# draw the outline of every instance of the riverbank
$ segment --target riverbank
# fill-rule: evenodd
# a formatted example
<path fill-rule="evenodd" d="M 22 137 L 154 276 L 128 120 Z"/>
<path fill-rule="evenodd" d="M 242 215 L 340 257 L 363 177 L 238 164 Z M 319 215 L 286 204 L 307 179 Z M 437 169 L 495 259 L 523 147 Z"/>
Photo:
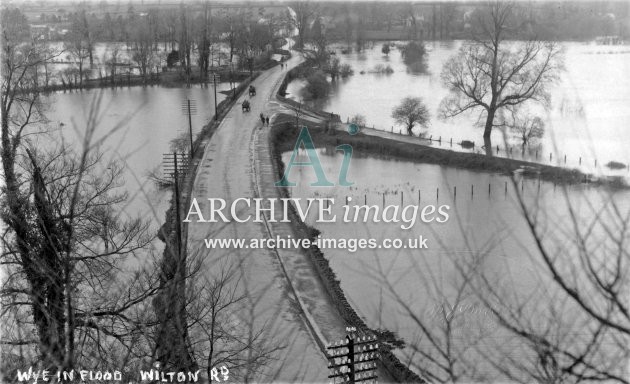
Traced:
<path fill-rule="evenodd" d="M 345 322 L 350 326 L 356 328 L 358 334 L 376 335 L 380 343 L 381 362 L 385 370 L 398 382 L 409 383 L 424 383 L 425 381 L 401 362 L 393 352 L 395 348 L 402 346 L 403 342 L 392 332 L 385 329 L 372 329 L 367 325 L 350 304 L 344 292 L 336 275 L 322 251 L 317 246 L 313 245 L 304 251 L 315 268 L 320 279 L 330 299 Z M 291 141 L 295 142 L 296 136 L 291 134 L 294 130 L 294 117 L 282 113 L 275 118 L 269 134 L 269 146 L 271 150 L 272 166 L 277 180 L 281 179 L 284 172 L 284 164 L 282 160 L 282 154 L 287 147 L 293 148 Z M 318 236 L 319 232 L 316 228 L 311 227 L 301 221 L 294 207 L 291 205 L 288 212 L 296 238 L 307 238 L 313 240 Z M 291 198 L 288 188 L 283 187 L 278 189 L 281 197 L 286 198 Z"/>
<path fill-rule="evenodd" d="M 284 173 L 283 152 L 293 150 L 299 132 L 295 127 L 296 118 L 302 124 L 307 125 L 316 146 L 320 147 L 350 144 L 358 155 L 376 155 L 414 161 L 489 172 L 509 173 L 520 172 L 522 176 L 560 183 L 602 182 L 592 180 L 592 177 L 578 171 L 504 158 L 498 158 L 480 154 L 457 152 L 414 143 L 403 142 L 390 138 L 376 137 L 363 134 L 349 135 L 343 131 L 333 129 L 334 125 L 340 123 L 339 116 L 313 109 L 285 98 L 286 88 L 290 81 L 298 77 L 307 69 L 308 63 L 304 63 L 289 71 L 282 82 L 276 98 L 296 112 L 296 115 L 280 114 L 275 117 L 269 136 L 274 171 L 278 181 Z M 383 329 L 371 329 L 351 306 L 328 260 L 321 250 L 313 246 L 305 251 L 312 262 L 330 298 L 345 321 L 352 326 L 356 327 L 359 332 L 378 335 L 382 348 L 381 354 L 383 367 L 399 382 L 424 382 L 421 378 L 399 359 L 394 353 L 395 348 L 405 344 L 393 333 Z M 290 208 L 291 222 L 297 237 L 314 239 L 320 232 L 301 221 L 294 210 Z M 281 188 L 280 194 L 284 197 L 291 197 L 288 188 Z M 311 119 L 316 119 L 319 123 L 314 123 Z"/>
<path fill-rule="evenodd" d="M 316 145 L 320 147 L 347 144 L 351 145 L 356 154 L 375 155 L 384 157 L 472 170 L 499 173 L 509 175 L 519 173 L 524 177 L 559 184 L 577 184 L 584 183 L 625 189 L 630 187 L 622 177 L 616 177 L 598 178 L 575 169 L 571 169 L 503 157 L 490 156 L 483 154 L 460 152 L 400 140 L 396 140 L 396 134 L 391 138 L 367 135 L 360 132 L 355 135 L 348 135 L 345 131 L 326 129 L 323 124 L 315 125 L 309 124 L 310 133 Z M 280 148 L 284 151 L 292 149 L 298 134 L 297 130 L 290 130 L 282 141 L 285 146 Z M 281 121 L 296 121 L 294 116 L 286 115 Z"/>
<path fill-rule="evenodd" d="M 113 76 L 101 76 L 93 78 L 85 79 L 81 82 L 75 79 L 61 79 L 61 83 L 48 84 L 40 87 L 39 91 L 45 93 L 86 89 L 105 88 L 118 88 L 136 86 L 148 86 L 159 85 L 169 87 L 178 87 L 193 84 L 213 84 L 213 79 L 210 74 L 206 75 L 201 74 L 198 67 L 193 67 L 189 75 L 180 70 L 172 70 L 161 72 L 152 72 L 145 75 L 139 75 L 128 73 L 120 73 Z M 251 77 L 250 71 L 246 70 L 241 70 L 233 71 L 227 67 L 223 67 L 210 71 L 217 74 L 217 82 L 228 82 L 239 83 Z M 270 59 L 255 66 L 252 70 L 253 72 L 263 71 L 278 65 L 277 61 Z"/>

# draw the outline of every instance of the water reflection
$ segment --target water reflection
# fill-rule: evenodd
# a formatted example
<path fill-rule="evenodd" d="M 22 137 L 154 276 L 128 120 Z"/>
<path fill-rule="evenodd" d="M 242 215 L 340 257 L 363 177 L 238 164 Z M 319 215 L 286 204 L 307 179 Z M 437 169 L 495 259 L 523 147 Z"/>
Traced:
<path fill-rule="evenodd" d="M 354 154 L 347 179 L 355 184 L 351 187 L 314 188 L 309 185 L 317 179 L 310 168 L 293 168 L 289 179 L 298 185 L 289 189 L 293 198 L 327 197 L 335 198 L 332 213 L 342 217 L 344 203 L 349 197 L 353 203 L 384 207 L 388 205 L 450 205 L 451 218 L 445 223 L 418 223 L 409 230 L 402 230 L 399 224 L 372 221 L 344 223 L 340 220 L 330 223 L 314 222 L 314 216 L 309 216 L 308 223 L 321 231 L 323 239 L 400 239 L 404 241 L 422 236 L 428 239 L 428 249 L 362 249 L 352 252 L 346 249 L 327 248 L 323 250 L 353 305 L 371 327 L 396 330 L 407 342 L 407 349 L 396 352 L 415 363 L 426 364 L 418 350 L 429 351 L 433 348 L 419 327 L 415 316 L 432 325 L 432 330 L 438 335 L 443 329 L 446 310 L 459 313 L 450 326 L 452 349 L 476 366 L 475 377 L 496 378 L 496 372 L 480 354 L 508 353 L 530 358 L 524 343 L 497 325 L 495 318 L 485 310 L 478 291 L 461 279 L 461 268 L 473 266 L 487 278 L 490 285 L 503 294 L 537 298 L 528 304 L 529 313 L 543 313 L 549 306 L 557 304 L 549 277 L 534 251 L 536 247 L 515 198 L 517 190 L 524 195 L 528 206 L 537 211 L 536 219 L 553 249 L 559 247 L 568 258 L 577 254 L 574 242 L 565 236 L 571 221 L 567 205 L 569 200 L 585 226 L 589 225 L 593 213 L 613 200 L 621 212 L 630 211 L 630 193 L 579 186 L 564 188 L 532 179 L 522 179 L 514 186 L 510 179 L 502 175 L 369 157 L 359 157 Z M 342 161 L 342 155 L 322 148 L 319 153 L 325 174 L 337 174 Z M 606 243 L 606 228 L 595 228 L 592 235 Z M 545 326 L 546 317 L 527 318 L 534 325 Z M 472 380 L 471 371 L 462 376 L 463 381 Z M 596 260 L 600 253 L 596 250 L 589 255 Z M 282 157 L 286 164 L 291 153 L 285 153 Z"/>
<path fill-rule="evenodd" d="M 97 142 L 106 138 L 99 148 L 107 158 L 124 163 L 124 190 L 131 194 L 127 206 L 128 213 L 132 215 L 140 214 L 154 217 L 155 224 L 163 221 L 163 215 L 169 194 L 157 186 L 148 175 L 154 172 L 161 172 L 162 156 L 170 151 L 170 142 L 178 136 L 188 134 L 188 117 L 182 111 L 182 102 L 188 99 L 196 100 L 197 112 L 192 117 L 192 128 L 194 137 L 214 114 L 214 91 L 212 86 L 196 85 L 190 88 L 169 88 L 161 86 L 95 89 L 51 94 L 44 98 L 44 103 L 48 105 L 46 113 L 50 126 L 57 130 L 46 137 L 37 138 L 42 148 L 56 146 L 63 141 L 79 152 L 83 138 L 91 107 L 96 97 L 102 97 L 100 105 L 100 119 L 93 142 Z M 228 90 L 229 84 L 218 84 L 217 91 Z M 123 127 L 112 134 L 112 130 L 121 123 Z M 218 101 L 224 100 L 225 96 L 218 92 Z"/>
<path fill-rule="evenodd" d="M 630 144 L 630 103 L 630 77 L 626 76 L 630 68 L 630 54 L 624 46 L 601 47 L 597 45 L 572 42 L 564 42 L 566 71 L 561 75 L 560 82 L 550 89 L 552 103 L 548 110 L 534 111 L 545 123 L 545 135 L 539 140 L 540 148 L 532 147 L 525 150 L 524 160 L 576 168 L 588 172 L 601 173 L 609 175 L 628 176 L 628 169 L 616 170 L 605 167 L 608 162 L 613 161 L 629 165 L 630 157 L 627 148 Z M 341 115 L 343 121 L 357 114 L 365 115 L 368 126 L 387 131 L 401 132 L 404 127 L 396 126 L 391 116 L 391 110 L 406 96 L 420 96 L 427 104 L 432 117 L 428 135 L 434 138 L 442 137 L 444 142 L 476 141 L 475 151 L 481 151 L 482 131 L 477 126 L 477 116 L 463 116 L 448 120 L 437 119 L 440 103 L 448 93 L 441 83 L 440 75 L 444 62 L 458 51 L 461 41 L 427 43 L 427 74 L 409 73 L 401 57 L 400 48 L 392 49 L 388 56 L 382 54 L 380 44 L 359 53 L 342 54 L 337 50 L 338 57 L 353 67 L 355 74 L 336 86 L 325 100 L 307 101 L 315 106 Z M 515 147 L 511 150 L 512 157 L 521 158 L 521 143 L 513 132 L 507 132 L 508 144 Z M 288 85 L 289 98 L 301 99 L 304 81 L 296 80 Z M 499 155 L 506 155 L 503 132 L 494 129 L 491 138 L 493 146 L 500 145 Z M 379 64 L 391 66 L 394 71 L 391 75 L 383 76 L 369 72 Z"/>

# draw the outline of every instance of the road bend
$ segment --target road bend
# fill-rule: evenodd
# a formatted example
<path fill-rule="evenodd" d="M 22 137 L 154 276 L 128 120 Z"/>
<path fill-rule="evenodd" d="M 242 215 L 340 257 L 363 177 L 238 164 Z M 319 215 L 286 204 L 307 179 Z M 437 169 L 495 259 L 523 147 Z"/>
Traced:
<path fill-rule="evenodd" d="M 239 291 L 247 295 L 244 307 L 239 313 L 239 327 L 265 330 L 265 342 L 268 348 L 283 347 L 264 371 L 262 381 L 301 382 L 327 382 L 328 369 L 323 347 L 327 342 L 334 342 L 344 337 L 346 325 L 328 295 L 308 257 L 298 249 L 206 249 L 204 239 L 209 238 L 235 239 L 266 238 L 295 235 L 290 223 L 274 223 L 265 219 L 263 223 L 246 222 L 214 223 L 190 223 L 188 227 L 188 255 L 195 255 L 203 260 L 203 274 L 209 277 L 219 273 L 223 265 L 230 265 L 237 269 Z M 207 197 L 222 198 L 229 204 L 239 198 L 265 198 L 280 197 L 275 181 L 268 142 L 268 128 L 261 129 L 260 113 L 272 116 L 287 109 L 274 97 L 286 72 L 303 60 L 296 52 L 284 69 L 277 66 L 262 73 L 253 83 L 257 91 L 255 96 L 242 95 L 225 117 L 207 145 L 193 184 L 192 197 L 196 197 L 203 212 L 208 212 Z M 254 213 L 253 203 L 251 209 L 240 203 L 239 218 Z M 241 106 L 244 100 L 250 100 L 251 112 L 242 112 Z M 380 382 L 389 381 L 386 372 L 379 372 Z"/>

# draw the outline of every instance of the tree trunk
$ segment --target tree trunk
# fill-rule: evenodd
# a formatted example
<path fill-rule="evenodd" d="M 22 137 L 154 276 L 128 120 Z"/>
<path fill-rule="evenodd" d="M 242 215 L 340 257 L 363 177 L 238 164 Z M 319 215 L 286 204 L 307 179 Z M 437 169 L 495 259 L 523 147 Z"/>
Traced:
<path fill-rule="evenodd" d="M 490 108 L 487 112 L 487 117 L 485 125 L 483 137 L 488 139 L 490 138 L 492 129 L 493 127 L 493 122 L 495 117 L 496 109 Z"/>
<path fill-rule="evenodd" d="M 491 132 L 493 127 L 493 123 L 496 111 L 496 109 L 491 108 L 488 112 L 483 135 L 484 141 L 485 151 L 487 156 L 493 156 L 492 149 L 491 136 Z"/>

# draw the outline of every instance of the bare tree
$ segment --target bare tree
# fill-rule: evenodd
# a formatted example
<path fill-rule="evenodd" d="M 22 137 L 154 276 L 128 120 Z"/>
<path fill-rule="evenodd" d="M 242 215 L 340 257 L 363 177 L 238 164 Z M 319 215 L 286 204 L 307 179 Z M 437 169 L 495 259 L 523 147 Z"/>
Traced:
<path fill-rule="evenodd" d="M 80 151 L 76 152 L 65 147 L 42 150 L 31 146 L 29 137 L 44 135 L 45 119 L 35 72 L 42 62 L 53 59 L 45 52 L 36 52 L 37 46 L 22 41 L 19 31 L 11 30 L 12 24 L 3 22 L 2 81 L 1 97 L 2 127 L 2 164 L 5 181 L 2 197 L 2 219 L 8 225 L 2 235 L 3 249 L 1 260 L 9 278 L 2 285 L 3 345 L 19 346 L 23 364 L 28 362 L 23 354 L 33 352 L 42 369 L 71 369 L 78 363 L 83 365 L 104 351 L 110 342 L 129 350 L 128 342 L 143 333 L 143 327 L 150 323 L 137 308 L 156 292 L 155 278 L 149 269 L 131 277 L 118 274 L 123 263 L 145 248 L 151 239 L 143 220 L 123 220 L 115 207 L 125 199 L 124 195 L 114 193 L 122 168 L 114 163 L 106 164 L 94 149 L 101 142 L 93 139 L 99 117 L 100 97 L 95 98 Z M 95 340 L 102 340 L 98 350 L 87 348 Z M 120 128 L 113 127 L 111 133 Z"/>
<path fill-rule="evenodd" d="M 18 168 L 17 187 L 12 189 L 6 188 L 3 201 L 9 209 L 3 212 L 3 219 L 9 226 L 2 239 L 6 252 L 2 256 L 2 263 L 9 266 L 11 278 L 3 284 L 4 306 L 15 309 L 6 320 L 16 322 L 20 333 L 3 334 L 3 343 L 31 343 L 37 349 L 42 368 L 71 370 L 76 364 L 85 365 L 94 358 L 96 351 L 112 343 L 117 345 L 116 350 L 128 350 L 132 348 L 127 342 L 139 336 L 145 341 L 133 347 L 137 351 L 144 349 L 145 356 L 150 356 L 149 340 L 143 330 L 152 323 L 137 308 L 147 304 L 149 298 L 157 292 L 157 279 L 150 266 L 147 270 L 127 268 L 132 274 L 119 273 L 124 265 L 141 252 L 147 257 L 146 249 L 152 238 L 148 233 L 148 224 L 139 219 L 125 220 L 120 216 L 120 204 L 124 203 L 126 196 L 114 193 L 123 168 L 113 162 L 105 163 L 99 153 L 91 153 L 95 118 L 88 126 L 83 150 L 77 153 L 64 147 L 50 153 L 30 148 L 26 139 L 15 151 L 18 156 L 14 162 L 5 161 L 3 165 L 5 172 Z M 18 320 L 27 308 L 31 310 L 32 320 L 26 322 Z M 93 340 L 102 340 L 95 351 L 90 347 Z M 7 148 L 3 147 L 3 156 L 6 161 L 10 158 Z M 25 340 L 24 335 L 38 335 L 35 340 Z"/>
<path fill-rule="evenodd" d="M 138 67 L 145 83 L 147 80 L 147 76 L 151 70 L 155 56 L 154 47 L 153 35 L 152 35 L 148 21 L 144 19 L 136 23 L 132 30 L 131 37 L 133 44 L 133 50 L 131 58 L 138 66 Z"/>
<path fill-rule="evenodd" d="M 82 87 L 85 74 L 84 69 L 86 60 L 90 57 L 91 53 L 91 49 L 89 44 L 83 39 L 81 34 L 75 34 L 70 35 L 70 41 L 64 44 L 65 49 L 69 54 L 70 57 L 74 59 L 75 63 L 78 65 L 79 83 Z"/>
<path fill-rule="evenodd" d="M 475 28 L 475 40 L 464 44 L 456 55 L 445 63 L 441 74 L 442 82 L 451 92 L 441 103 L 441 115 L 446 118 L 453 117 L 470 110 L 480 110 L 485 116 L 485 121 L 483 137 L 486 142 L 486 149 L 491 148 L 490 136 L 495 123 L 497 112 L 504 108 L 521 105 L 530 101 L 548 104 L 550 96 L 547 91 L 547 86 L 556 79 L 558 73 L 562 67 L 561 50 L 557 43 L 540 41 L 534 39 L 524 42 L 508 42 L 513 4 L 495 1 L 490 7 L 488 11 L 481 14 Z"/>
<path fill-rule="evenodd" d="M 320 68 L 328 61 L 329 52 L 328 54 L 328 46 L 329 42 L 326 34 L 319 18 L 316 18 L 311 29 L 310 38 L 313 44 L 315 49 L 313 58 Z"/>
<path fill-rule="evenodd" d="M 416 124 L 418 124 L 423 127 L 426 127 L 429 121 L 429 113 L 425 104 L 423 103 L 421 98 L 415 97 L 406 97 L 401 102 L 392 112 L 392 116 L 398 124 L 404 125 L 409 135 L 413 135 L 413 129 Z"/>
<path fill-rule="evenodd" d="M 212 377 L 212 369 L 222 366 L 229 367 L 233 379 L 244 380 L 248 377 L 255 377 L 282 348 L 269 340 L 265 340 L 267 329 L 264 327 L 257 329 L 250 323 L 237 316 L 239 312 L 247 311 L 248 292 L 242 283 L 238 268 L 222 263 L 214 268 L 208 275 L 196 277 L 191 285 L 189 310 L 190 318 L 190 328 L 195 347 L 195 354 L 205 367 L 208 377 Z"/>
<path fill-rule="evenodd" d="M 571 186 L 562 187 L 560 197 L 546 203 L 545 192 L 521 189 L 522 178 L 514 176 L 512 180 L 515 200 L 531 240 L 518 257 L 532 261 L 531 288 L 515 291 L 510 280 L 503 281 L 487 273 L 479 273 L 475 279 L 477 296 L 493 314 L 501 328 L 513 336 L 514 343 L 496 343 L 491 348 L 499 352 L 493 355 L 485 354 L 488 362 L 514 380 L 559 383 L 593 382 L 597 381 L 629 383 L 625 363 L 630 355 L 628 348 L 630 318 L 627 311 L 629 282 L 627 278 L 630 266 L 627 242 L 630 238 L 630 217 L 617 193 L 602 189 L 585 192 Z"/>
<path fill-rule="evenodd" d="M 110 80 L 112 84 L 115 84 L 115 79 L 117 72 L 117 67 L 120 62 L 120 49 L 118 45 L 113 45 L 109 58 L 104 61 L 106 65 L 109 69 Z"/>
<path fill-rule="evenodd" d="M 303 48 L 306 41 L 306 35 L 311 22 L 317 13 L 317 7 L 307 0 L 297 1 L 290 4 L 290 8 L 294 11 L 294 15 L 288 14 L 289 23 L 298 30 L 298 47 Z"/>
<path fill-rule="evenodd" d="M 197 45 L 199 53 L 199 66 L 200 76 L 204 75 L 208 75 L 210 65 L 211 41 L 210 18 L 210 7 L 208 2 L 205 1 L 203 17 L 200 17 L 201 26 L 198 26 L 198 32 L 197 30 L 198 40 Z"/>
<path fill-rule="evenodd" d="M 504 118 L 504 125 L 514 132 L 521 141 L 523 148 L 535 140 L 543 137 L 545 129 L 545 123 L 540 117 L 521 112 L 517 109 L 511 108 L 505 111 L 509 117 Z"/>

